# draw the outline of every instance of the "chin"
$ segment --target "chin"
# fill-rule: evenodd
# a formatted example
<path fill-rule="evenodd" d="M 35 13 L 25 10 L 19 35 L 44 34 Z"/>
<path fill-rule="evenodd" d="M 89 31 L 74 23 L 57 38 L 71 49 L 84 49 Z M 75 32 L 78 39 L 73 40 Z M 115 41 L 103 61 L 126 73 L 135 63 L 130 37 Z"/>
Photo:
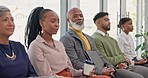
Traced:
<path fill-rule="evenodd" d="M 52 34 L 54 35 L 58 34 L 56 33 L 58 32 L 54 33 Z"/>
<path fill-rule="evenodd" d="M 107 29 L 107 31 L 111 30 L 109 29 L 111 28 Z"/>
<path fill-rule="evenodd" d="M 10 36 L 14 34 L 12 33 L 7 34 Z"/>

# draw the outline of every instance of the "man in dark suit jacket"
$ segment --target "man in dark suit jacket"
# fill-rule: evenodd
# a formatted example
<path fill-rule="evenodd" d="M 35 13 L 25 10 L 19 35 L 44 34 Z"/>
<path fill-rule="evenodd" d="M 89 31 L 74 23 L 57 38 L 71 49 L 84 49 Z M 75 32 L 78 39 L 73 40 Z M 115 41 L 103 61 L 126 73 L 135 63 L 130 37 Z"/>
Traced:
<path fill-rule="evenodd" d="M 69 31 L 62 37 L 61 37 L 60 41 L 64 44 L 65 48 L 66 51 L 72 63 L 74 68 L 77 69 L 83 69 L 84 61 L 88 59 L 91 59 L 87 56 L 86 51 L 92 52 L 90 51 L 96 51 L 94 52 L 98 53 L 98 59 L 99 65 L 95 65 L 95 74 L 100 75 L 104 75 L 113 76 L 113 74 L 115 71 L 113 67 L 113 65 L 112 65 L 106 61 L 98 51 L 92 38 L 89 36 L 83 33 L 82 30 L 84 27 L 84 18 L 82 13 L 80 9 L 78 8 L 72 8 L 68 13 L 68 17 L 67 19 L 69 23 Z M 96 63 L 96 61 L 92 60 L 93 61 Z"/>

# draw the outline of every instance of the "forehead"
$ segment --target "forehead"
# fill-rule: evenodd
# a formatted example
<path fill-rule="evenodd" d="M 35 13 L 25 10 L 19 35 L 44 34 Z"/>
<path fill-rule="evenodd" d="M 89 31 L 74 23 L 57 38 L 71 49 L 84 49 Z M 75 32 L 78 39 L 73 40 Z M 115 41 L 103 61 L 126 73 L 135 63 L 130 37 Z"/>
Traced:
<path fill-rule="evenodd" d="M 7 11 L 3 13 L 1 17 L 0 15 L 0 18 L 7 17 L 12 17 L 10 11 Z"/>
<path fill-rule="evenodd" d="M 45 14 L 45 18 L 48 18 L 46 17 L 51 18 L 59 18 L 57 14 L 55 12 L 51 11 L 50 11 L 46 13 Z"/>
<path fill-rule="evenodd" d="M 101 18 L 105 19 L 109 19 L 108 15 L 106 15 Z"/>
<path fill-rule="evenodd" d="M 98 19 L 98 20 L 102 20 L 109 19 L 108 15 L 107 15 L 103 16 L 103 17 Z"/>
<path fill-rule="evenodd" d="M 132 23 L 132 20 L 130 20 L 125 23 Z"/>
<path fill-rule="evenodd" d="M 69 14 L 72 15 L 78 14 L 82 14 L 82 11 L 80 9 L 76 8 L 75 8 L 71 10 L 70 10 Z"/>

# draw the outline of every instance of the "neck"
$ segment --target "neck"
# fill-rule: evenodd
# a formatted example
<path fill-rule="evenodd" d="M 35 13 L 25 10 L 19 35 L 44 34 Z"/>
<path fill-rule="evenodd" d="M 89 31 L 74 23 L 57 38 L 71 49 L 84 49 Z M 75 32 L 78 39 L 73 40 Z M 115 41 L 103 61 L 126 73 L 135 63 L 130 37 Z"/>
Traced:
<path fill-rule="evenodd" d="M 9 44 L 9 38 L 7 37 L 0 36 L 0 44 Z"/>
<path fill-rule="evenodd" d="M 77 30 L 71 26 L 69 28 L 76 32 L 82 33 L 82 31 Z"/>
<path fill-rule="evenodd" d="M 44 34 L 41 35 L 44 40 L 48 43 L 51 43 L 52 41 L 52 35 L 42 33 Z"/>
<path fill-rule="evenodd" d="M 99 30 L 105 33 L 106 35 L 107 33 L 107 31 L 103 29 L 98 28 L 98 30 Z"/>
<path fill-rule="evenodd" d="M 130 34 L 129 33 L 128 31 L 122 31 L 125 32 L 126 34 Z"/>

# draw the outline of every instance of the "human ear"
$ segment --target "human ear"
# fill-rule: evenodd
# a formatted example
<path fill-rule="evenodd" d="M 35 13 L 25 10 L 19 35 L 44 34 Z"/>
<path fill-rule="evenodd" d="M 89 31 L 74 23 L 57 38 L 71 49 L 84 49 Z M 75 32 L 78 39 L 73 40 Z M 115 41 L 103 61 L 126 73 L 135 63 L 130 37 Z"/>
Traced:
<path fill-rule="evenodd" d="M 44 24 L 44 23 L 41 19 L 39 22 L 41 27 L 43 28 Z"/>

